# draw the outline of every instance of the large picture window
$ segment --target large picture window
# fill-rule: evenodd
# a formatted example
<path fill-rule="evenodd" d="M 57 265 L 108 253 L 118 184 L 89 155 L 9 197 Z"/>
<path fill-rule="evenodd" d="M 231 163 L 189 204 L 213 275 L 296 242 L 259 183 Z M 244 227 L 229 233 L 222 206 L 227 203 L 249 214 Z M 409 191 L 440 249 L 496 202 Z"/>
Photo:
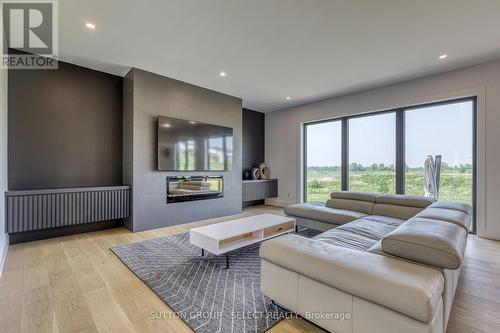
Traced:
<path fill-rule="evenodd" d="M 441 169 L 438 199 L 466 202 L 475 208 L 475 180 L 476 150 L 475 144 L 476 128 L 476 98 L 468 98 L 457 100 L 397 109 L 358 116 L 345 117 L 319 122 L 304 124 L 304 183 L 303 198 L 305 202 L 321 201 L 326 203 L 331 192 L 341 190 L 424 195 L 426 191 L 424 180 L 424 164 L 428 156 L 441 156 Z M 471 230 L 475 233 L 475 220 Z"/>

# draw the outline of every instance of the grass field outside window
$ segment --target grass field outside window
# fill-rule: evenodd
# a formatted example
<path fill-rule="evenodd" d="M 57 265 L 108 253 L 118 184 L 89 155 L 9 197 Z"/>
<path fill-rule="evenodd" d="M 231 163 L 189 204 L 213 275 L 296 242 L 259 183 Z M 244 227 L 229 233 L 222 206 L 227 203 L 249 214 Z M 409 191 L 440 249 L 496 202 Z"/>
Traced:
<path fill-rule="evenodd" d="M 441 174 L 440 191 L 439 200 L 445 200 L 460 201 L 472 205 L 473 199 L 472 189 L 473 179 L 472 166 L 467 165 L 452 167 L 444 167 Z M 307 170 L 307 202 L 326 202 L 330 197 L 331 192 L 336 191 L 340 188 L 341 176 L 340 167 L 309 167 Z M 378 170 L 350 171 L 350 185 L 354 185 L 357 191 L 383 193 L 395 193 L 395 186 L 394 171 L 388 170 Z M 424 195 L 423 170 L 419 168 L 407 169 L 406 178 L 406 194 Z"/>

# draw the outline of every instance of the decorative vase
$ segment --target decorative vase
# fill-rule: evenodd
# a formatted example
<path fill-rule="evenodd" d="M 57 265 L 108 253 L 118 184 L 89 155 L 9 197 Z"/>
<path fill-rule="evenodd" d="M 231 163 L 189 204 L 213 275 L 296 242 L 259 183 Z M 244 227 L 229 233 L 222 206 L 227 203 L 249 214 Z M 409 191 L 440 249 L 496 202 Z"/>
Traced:
<path fill-rule="evenodd" d="M 261 175 L 260 169 L 256 167 L 252 169 L 251 174 L 253 180 L 258 180 Z"/>
<path fill-rule="evenodd" d="M 262 163 L 261 163 L 259 167 L 261 175 L 261 179 L 270 179 L 270 172 L 268 167 L 266 163 L 264 162 Z"/>

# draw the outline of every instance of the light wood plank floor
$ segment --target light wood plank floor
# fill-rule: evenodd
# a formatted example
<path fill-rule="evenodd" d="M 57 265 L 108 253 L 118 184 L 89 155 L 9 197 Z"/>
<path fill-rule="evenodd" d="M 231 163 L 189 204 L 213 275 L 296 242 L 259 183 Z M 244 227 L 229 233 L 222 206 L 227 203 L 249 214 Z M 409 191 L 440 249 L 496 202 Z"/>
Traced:
<path fill-rule="evenodd" d="M 169 308 L 132 273 L 121 262 L 108 248 L 115 246 L 173 234 L 186 231 L 191 227 L 224 221 L 235 216 L 203 221 L 133 234 L 122 228 L 70 236 L 10 246 L 0 284 L 0 332 L 177 332 L 192 332 L 180 319 L 150 319 L 150 312 L 170 312 Z M 470 236 L 465 264 L 460 279 L 447 332 L 500 332 L 500 243 Z M 318 328 L 302 319 L 289 319 L 281 322 L 272 329 L 271 333 L 323 332 Z M 248 208 L 238 217 L 268 212 L 283 214 L 281 209 L 265 206 Z"/>

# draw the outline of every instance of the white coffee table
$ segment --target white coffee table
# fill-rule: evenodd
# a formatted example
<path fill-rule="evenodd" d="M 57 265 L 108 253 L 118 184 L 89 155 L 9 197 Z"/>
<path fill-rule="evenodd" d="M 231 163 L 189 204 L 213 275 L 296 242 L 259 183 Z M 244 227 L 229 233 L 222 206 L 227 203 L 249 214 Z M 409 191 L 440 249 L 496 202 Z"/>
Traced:
<path fill-rule="evenodd" d="M 262 214 L 249 217 L 237 219 L 221 223 L 194 228 L 189 230 L 190 236 L 190 243 L 201 248 L 203 256 L 205 250 L 216 255 L 221 255 L 226 254 L 226 268 L 230 267 L 228 253 L 246 246 L 260 242 L 267 239 L 291 232 L 295 230 L 295 220 L 292 218 L 271 214 Z"/>

